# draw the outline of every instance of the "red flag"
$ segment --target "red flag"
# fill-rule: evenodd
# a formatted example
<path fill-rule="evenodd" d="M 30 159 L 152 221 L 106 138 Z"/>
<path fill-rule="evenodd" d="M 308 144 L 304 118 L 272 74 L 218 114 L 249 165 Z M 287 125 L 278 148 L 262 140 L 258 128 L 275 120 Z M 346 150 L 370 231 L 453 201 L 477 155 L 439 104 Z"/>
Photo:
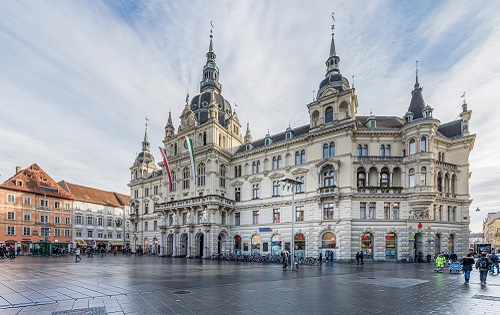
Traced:
<path fill-rule="evenodd" d="M 170 168 L 168 163 L 167 156 L 166 152 L 164 148 L 159 147 L 163 160 L 166 172 L 168 176 L 169 182 L 170 191 L 172 191 L 173 184 L 172 179 Z"/>

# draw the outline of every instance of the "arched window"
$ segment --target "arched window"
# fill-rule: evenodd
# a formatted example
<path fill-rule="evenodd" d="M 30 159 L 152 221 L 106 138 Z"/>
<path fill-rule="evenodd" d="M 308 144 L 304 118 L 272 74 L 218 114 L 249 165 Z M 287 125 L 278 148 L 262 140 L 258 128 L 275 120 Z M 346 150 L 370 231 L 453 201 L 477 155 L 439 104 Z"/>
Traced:
<path fill-rule="evenodd" d="M 260 165 L 261 167 L 261 165 L 260 161 L 257 161 L 257 163 L 256 167 L 257 173 L 260 173 L 261 169 Z"/>
<path fill-rule="evenodd" d="M 237 235 L 234 238 L 234 250 L 236 255 L 240 255 L 241 253 L 241 244 L 242 244 L 241 240 L 241 236 Z"/>
<path fill-rule="evenodd" d="M 388 187 L 389 185 L 389 172 L 388 170 L 384 168 L 380 174 L 380 186 L 383 187 Z"/>
<path fill-rule="evenodd" d="M 220 167 L 220 187 L 225 188 L 226 186 L 226 166 L 223 164 L 221 164 Z"/>
<path fill-rule="evenodd" d="M 273 157 L 272 162 L 272 169 L 275 170 L 278 168 L 277 157 L 275 157 L 277 156 Z"/>
<path fill-rule="evenodd" d="M 294 238 L 295 249 L 295 253 L 297 257 L 305 257 L 306 243 L 306 239 L 304 235 L 302 234 L 296 234 Z"/>
<path fill-rule="evenodd" d="M 359 145 L 357 147 L 357 156 L 362 156 L 362 147 L 363 146 Z"/>
<path fill-rule="evenodd" d="M 300 153 L 301 159 L 301 164 L 305 164 L 306 162 L 306 152 L 305 150 L 301 150 L 301 155 Z"/>
<path fill-rule="evenodd" d="M 416 153 L 416 143 L 415 139 L 411 139 L 409 142 L 409 154 L 411 155 Z"/>
<path fill-rule="evenodd" d="M 364 169 L 359 169 L 357 173 L 357 187 L 360 188 L 365 187 L 366 185 L 366 174 Z"/>
<path fill-rule="evenodd" d="M 254 235 L 251 240 L 251 253 L 259 255 L 260 253 L 260 236 L 258 235 Z"/>
<path fill-rule="evenodd" d="M 456 183 L 457 179 L 455 173 L 453 176 L 452 174 L 451 181 L 451 192 L 452 194 L 456 194 Z"/>
<path fill-rule="evenodd" d="M 282 168 L 282 158 L 280 154 L 277 158 L 277 166 L 278 170 L 280 168 Z"/>
<path fill-rule="evenodd" d="M 200 163 L 198 166 L 197 173 L 197 186 L 205 186 L 205 172 L 206 170 L 205 165 L 204 163 Z"/>
<path fill-rule="evenodd" d="M 334 180 L 335 176 L 335 172 L 332 170 L 328 171 L 325 171 L 323 174 L 323 187 L 333 187 L 335 182 Z"/>
<path fill-rule="evenodd" d="M 175 171 L 171 171 L 172 181 L 172 190 L 170 191 L 176 191 L 176 173 Z"/>
<path fill-rule="evenodd" d="M 271 241 L 271 255 L 280 255 L 282 250 L 282 237 L 279 235 L 273 235 Z"/>
<path fill-rule="evenodd" d="M 325 143 L 323 146 L 323 158 L 328 158 L 328 144 Z"/>
<path fill-rule="evenodd" d="M 413 168 L 409 170 L 409 186 L 410 188 L 415 187 L 415 171 Z"/>
<path fill-rule="evenodd" d="M 259 184 L 253 184 L 252 189 L 252 198 L 254 199 L 258 199 L 259 197 L 259 190 L 260 192 Z"/>
<path fill-rule="evenodd" d="M 390 145 L 386 145 L 386 151 L 385 156 L 387 157 L 391 156 L 391 147 Z"/>
<path fill-rule="evenodd" d="M 364 233 L 362 236 L 361 242 L 361 246 L 364 256 L 364 258 L 369 259 L 373 259 L 373 238 L 372 234 L 368 233 Z"/>
<path fill-rule="evenodd" d="M 326 108 L 325 113 L 325 123 L 328 123 L 333 122 L 333 107 L 330 106 Z"/>
<path fill-rule="evenodd" d="M 335 155 L 335 143 L 333 142 L 331 142 L 329 146 L 329 155 L 330 157 L 334 157 Z"/>
<path fill-rule="evenodd" d="M 190 187 L 190 174 L 188 166 L 183 169 L 183 190 L 191 188 Z"/>
<path fill-rule="evenodd" d="M 177 143 L 175 143 L 174 146 L 174 155 L 177 155 L 178 147 L 177 148 Z"/>
<path fill-rule="evenodd" d="M 384 145 L 380 145 L 380 156 L 383 157 L 385 156 L 385 147 Z"/>
<path fill-rule="evenodd" d="M 437 184 L 437 188 L 438 192 L 442 192 L 443 191 L 443 187 L 442 182 L 443 182 L 442 173 L 440 172 L 438 173 Z"/>
<path fill-rule="evenodd" d="M 388 233 L 385 238 L 386 250 L 386 259 L 397 259 L 397 246 L 396 235 L 393 233 Z"/>
<path fill-rule="evenodd" d="M 368 156 L 368 147 L 365 143 L 365 145 L 363 145 L 363 156 Z"/>
<path fill-rule="evenodd" d="M 322 237 L 322 248 L 333 249 L 337 248 L 336 247 L 336 237 L 334 233 L 328 232 L 326 233 L 324 233 Z"/>
<path fill-rule="evenodd" d="M 426 152 L 427 150 L 427 139 L 424 135 L 424 137 L 421 137 L 420 144 L 420 151 L 422 152 Z"/>
<path fill-rule="evenodd" d="M 421 168 L 420 177 L 421 181 L 420 179 L 420 185 L 423 186 L 427 186 L 427 181 L 426 177 L 427 177 L 426 167 L 424 166 L 422 167 Z"/>
<path fill-rule="evenodd" d="M 252 174 L 256 174 L 257 173 L 257 169 L 256 162 L 255 160 L 253 163 L 252 161 Z"/>
<path fill-rule="evenodd" d="M 301 164 L 300 157 L 300 153 L 301 152 L 297 151 L 295 153 L 295 165 L 297 165 Z"/>

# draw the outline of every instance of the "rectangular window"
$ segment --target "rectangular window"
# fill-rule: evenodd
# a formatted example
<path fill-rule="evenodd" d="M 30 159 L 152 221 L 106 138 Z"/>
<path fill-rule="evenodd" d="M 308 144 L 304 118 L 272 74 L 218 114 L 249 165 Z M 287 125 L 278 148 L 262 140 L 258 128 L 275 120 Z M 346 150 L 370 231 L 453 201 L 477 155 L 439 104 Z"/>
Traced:
<path fill-rule="evenodd" d="M 187 223 L 187 213 L 183 213 L 182 216 L 182 225 L 186 225 Z"/>
<path fill-rule="evenodd" d="M 153 230 L 155 230 L 155 232 L 158 228 L 157 221 L 155 221 L 157 220 L 153 221 Z"/>
<path fill-rule="evenodd" d="M 241 223 L 240 213 L 235 213 L 235 226 L 239 226 Z"/>
<path fill-rule="evenodd" d="M 70 203 L 65 203 L 65 210 L 70 210 Z"/>
<path fill-rule="evenodd" d="M 241 201 L 241 187 L 236 187 L 235 190 L 235 201 L 237 202 Z"/>
<path fill-rule="evenodd" d="M 92 238 L 93 236 L 93 231 L 87 231 L 87 237 Z"/>
<path fill-rule="evenodd" d="M 370 202 L 369 207 L 369 219 L 375 219 L 376 217 L 376 203 L 374 202 Z"/>
<path fill-rule="evenodd" d="M 56 209 L 60 209 L 61 207 L 60 206 L 60 202 L 56 201 L 54 203 L 54 208 Z"/>
<path fill-rule="evenodd" d="M 61 233 L 59 228 L 55 228 L 54 231 L 54 236 L 59 237 L 61 236 Z"/>
<path fill-rule="evenodd" d="M 98 238 L 103 238 L 103 233 L 102 232 L 98 232 L 97 237 Z"/>
<path fill-rule="evenodd" d="M 197 213 L 197 224 L 201 224 L 202 222 L 202 212 L 200 211 L 198 212 Z"/>
<path fill-rule="evenodd" d="M 145 222 L 144 225 L 144 231 L 148 231 L 148 222 Z"/>
<path fill-rule="evenodd" d="M 108 239 L 112 239 L 113 238 L 112 235 L 113 232 L 112 231 L 108 231 L 108 236 L 107 234 L 108 238 Z"/>
<path fill-rule="evenodd" d="M 66 237 L 70 237 L 70 230 L 69 229 L 65 229 L 64 232 L 64 236 Z"/>
<path fill-rule="evenodd" d="M 15 235 L 15 226 L 7 226 L 7 235 Z"/>
<path fill-rule="evenodd" d="M 75 224 L 81 225 L 83 221 L 82 218 L 82 216 L 76 216 L 75 219 Z"/>
<path fill-rule="evenodd" d="M 273 223 L 280 223 L 280 209 L 273 209 Z"/>
<path fill-rule="evenodd" d="M 117 232 L 117 239 L 121 239 L 121 237 L 122 239 L 121 232 Z"/>
<path fill-rule="evenodd" d="M 384 219 L 388 220 L 389 218 L 390 220 L 390 202 L 384 202 Z"/>
<path fill-rule="evenodd" d="M 326 220 L 333 220 L 334 209 L 334 205 L 329 203 L 327 203 L 323 205 L 323 219 Z"/>
<path fill-rule="evenodd" d="M 106 226 L 109 227 L 113 227 L 113 219 L 110 217 L 109 216 L 106 220 Z"/>
<path fill-rule="evenodd" d="M 54 218 L 54 223 L 56 224 L 60 224 L 60 218 L 61 217 L 57 216 L 55 217 Z"/>
<path fill-rule="evenodd" d="M 30 236 L 31 234 L 31 227 L 23 227 L 23 236 Z"/>
<path fill-rule="evenodd" d="M 296 206 L 296 222 L 300 222 L 304 221 L 305 217 L 304 212 L 304 206 Z"/>
<path fill-rule="evenodd" d="M 366 219 L 366 202 L 360 202 L 360 219 Z"/>
<path fill-rule="evenodd" d="M 144 214 L 148 214 L 149 210 L 149 206 L 150 205 L 146 204 L 144 206 Z"/>
<path fill-rule="evenodd" d="M 48 200 L 41 199 L 40 202 L 40 206 L 46 208 L 48 208 Z"/>
<path fill-rule="evenodd" d="M 226 225 L 226 212 L 222 212 L 221 215 L 221 223 L 222 225 Z"/>
<path fill-rule="evenodd" d="M 252 187 L 252 198 L 254 199 L 258 199 L 259 197 L 259 184 L 254 184 Z"/>
<path fill-rule="evenodd" d="M 15 196 L 10 194 L 8 196 L 8 202 L 11 203 L 15 203 Z"/>
<path fill-rule="evenodd" d="M 24 216 L 24 221 L 31 221 L 31 214 L 29 213 L 25 213 Z"/>
<path fill-rule="evenodd" d="M 48 216 L 46 215 L 40 215 L 40 222 L 44 223 L 48 223 Z"/>
<path fill-rule="evenodd" d="M 145 188 L 145 197 L 148 197 L 149 195 L 149 188 Z"/>
<path fill-rule="evenodd" d="M 254 225 L 260 224 L 259 223 L 259 211 L 253 211 L 253 221 L 252 221 Z"/>
<path fill-rule="evenodd" d="M 93 225 L 93 217 L 89 216 L 86 217 L 87 223 L 87 225 Z M 101 219 L 102 221 L 102 218 Z"/>
<path fill-rule="evenodd" d="M 171 215 L 173 214 L 169 215 L 169 226 L 172 226 L 173 224 L 173 215 Z"/>
<path fill-rule="evenodd" d="M 399 202 L 394 202 L 392 205 L 392 219 L 394 220 L 398 220 L 399 218 L 399 209 L 400 205 Z"/>
<path fill-rule="evenodd" d="M 154 195 L 158 195 L 159 193 L 159 189 L 158 185 L 155 185 L 154 188 Z"/>
<path fill-rule="evenodd" d="M 10 220 L 15 220 L 15 212 L 7 212 L 7 219 Z"/>
<path fill-rule="evenodd" d="M 44 236 L 49 237 L 50 235 L 50 228 L 41 228 L 40 231 L 40 236 Z"/>
<path fill-rule="evenodd" d="M 27 205 L 31 205 L 31 197 L 25 196 L 24 199 L 24 204 Z"/>
<path fill-rule="evenodd" d="M 71 220 L 70 217 L 66 217 L 65 220 L 65 224 L 69 224 L 67 225 L 71 224 Z"/>
<path fill-rule="evenodd" d="M 82 232 L 79 230 L 75 232 L 76 235 L 74 236 L 78 237 L 82 237 Z"/>
<path fill-rule="evenodd" d="M 100 226 L 104 226 L 104 221 L 103 217 L 98 217 L 97 220 L 97 225 Z"/>

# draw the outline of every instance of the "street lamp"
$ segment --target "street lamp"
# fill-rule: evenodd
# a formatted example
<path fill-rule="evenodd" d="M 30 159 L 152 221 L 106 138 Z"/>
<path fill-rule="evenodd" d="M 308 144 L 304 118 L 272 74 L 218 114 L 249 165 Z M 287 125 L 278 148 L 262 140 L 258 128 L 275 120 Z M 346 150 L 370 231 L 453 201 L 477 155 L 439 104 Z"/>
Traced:
<path fill-rule="evenodd" d="M 294 270 L 295 265 L 294 262 L 295 261 L 294 256 L 295 256 L 294 249 L 295 251 L 294 239 L 295 237 L 294 232 L 295 214 L 296 216 L 295 209 L 295 205 L 294 198 L 295 192 L 297 185 L 302 183 L 303 182 L 299 181 L 290 178 L 286 178 L 281 180 L 283 184 L 283 189 L 286 187 L 290 188 L 291 186 L 292 190 L 292 226 L 291 235 L 292 233 L 291 242 L 291 270 Z"/>

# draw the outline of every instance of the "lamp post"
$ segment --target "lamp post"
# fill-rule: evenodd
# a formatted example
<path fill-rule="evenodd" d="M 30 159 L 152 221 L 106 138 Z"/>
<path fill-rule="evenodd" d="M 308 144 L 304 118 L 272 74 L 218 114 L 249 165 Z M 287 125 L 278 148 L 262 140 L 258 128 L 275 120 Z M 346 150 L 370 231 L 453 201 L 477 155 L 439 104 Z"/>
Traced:
<path fill-rule="evenodd" d="M 291 270 L 295 270 L 295 261 L 294 257 L 295 255 L 294 251 L 295 251 L 294 239 L 295 237 L 294 232 L 295 214 L 296 216 L 295 209 L 295 203 L 294 199 L 295 191 L 298 183 L 299 184 L 303 182 L 301 182 L 290 178 L 286 178 L 280 181 L 284 184 L 283 187 L 288 186 L 288 188 L 292 187 L 292 220 L 291 235 L 292 233 L 291 242 Z"/>

